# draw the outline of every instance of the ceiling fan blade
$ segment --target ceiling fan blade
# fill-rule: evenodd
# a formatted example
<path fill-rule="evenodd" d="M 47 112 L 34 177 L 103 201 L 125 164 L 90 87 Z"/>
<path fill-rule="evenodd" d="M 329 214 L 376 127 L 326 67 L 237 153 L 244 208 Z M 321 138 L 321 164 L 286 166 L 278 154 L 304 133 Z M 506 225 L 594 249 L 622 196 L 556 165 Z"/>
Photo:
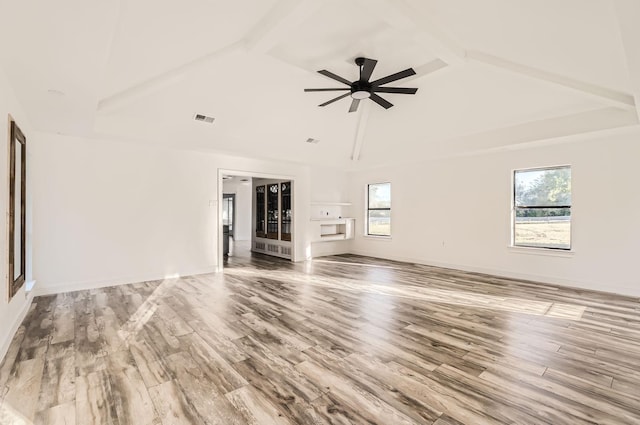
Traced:
<path fill-rule="evenodd" d="M 374 92 L 387 93 L 408 94 L 412 94 L 412 95 L 416 93 L 418 89 L 416 88 L 393 87 L 392 87 L 375 87 L 372 89 Z"/>
<path fill-rule="evenodd" d="M 350 90 L 350 88 L 319 88 L 315 89 L 304 89 L 304 92 L 316 92 L 335 91 L 341 91 Z"/>
<path fill-rule="evenodd" d="M 407 69 L 399 72 L 377 80 L 370 83 L 373 86 L 377 86 L 385 84 L 404 78 L 411 76 L 417 73 L 411 68 Z"/>
<path fill-rule="evenodd" d="M 322 107 L 332 103 L 334 102 L 350 95 L 350 92 L 337 97 L 330 100 L 319 105 L 318 106 Z"/>
<path fill-rule="evenodd" d="M 360 99 L 353 99 L 353 100 L 350 107 L 349 111 L 350 113 L 353 112 L 357 111 L 359 103 L 360 103 Z"/>
<path fill-rule="evenodd" d="M 327 70 L 321 70 L 317 72 L 327 77 L 331 78 L 335 80 L 343 83 L 347 85 L 351 86 L 352 82 L 349 81 Z"/>
<path fill-rule="evenodd" d="M 372 93 L 370 97 L 370 99 L 386 109 L 388 109 L 394 105 L 392 104 L 386 100 L 374 93 Z"/>
<path fill-rule="evenodd" d="M 365 57 L 363 67 L 362 65 L 360 80 L 363 81 L 368 81 L 371 76 L 374 69 L 377 63 L 377 60 L 375 60 L 366 58 Z"/>

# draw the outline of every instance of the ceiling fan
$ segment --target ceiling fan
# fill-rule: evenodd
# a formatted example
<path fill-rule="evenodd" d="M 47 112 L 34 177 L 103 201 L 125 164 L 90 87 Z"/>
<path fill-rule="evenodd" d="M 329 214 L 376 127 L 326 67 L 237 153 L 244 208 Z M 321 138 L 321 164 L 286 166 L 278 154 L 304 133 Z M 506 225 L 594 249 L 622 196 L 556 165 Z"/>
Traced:
<path fill-rule="evenodd" d="M 317 106 L 323 107 L 343 98 L 349 96 L 353 99 L 350 107 L 349 112 L 353 112 L 357 111 L 360 100 L 369 98 L 387 110 L 394 105 L 376 94 L 379 93 L 415 94 L 418 88 L 386 87 L 381 87 L 382 85 L 417 74 L 412 68 L 410 68 L 373 81 L 369 81 L 373 71 L 377 63 L 377 60 L 362 57 L 358 57 L 354 61 L 359 68 L 360 76 L 358 80 L 351 82 L 327 70 L 321 70 L 317 72 L 349 86 L 346 88 L 330 88 L 304 89 L 305 92 L 342 91 L 350 91 L 346 93 L 321 104 Z"/>

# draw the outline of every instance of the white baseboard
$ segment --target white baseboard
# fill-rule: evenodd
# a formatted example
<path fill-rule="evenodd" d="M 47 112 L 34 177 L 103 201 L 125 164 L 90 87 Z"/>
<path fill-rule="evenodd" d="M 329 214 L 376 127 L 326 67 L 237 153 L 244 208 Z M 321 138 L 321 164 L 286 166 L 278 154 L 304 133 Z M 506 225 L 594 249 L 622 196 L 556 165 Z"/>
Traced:
<path fill-rule="evenodd" d="M 640 287 L 634 288 L 622 288 L 618 287 L 608 291 L 604 290 L 596 283 L 557 278 L 549 276 L 507 271 L 503 270 L 473 266 L 458 264 L 447 263 L 422 259 L 399 256 L 385 256 L 383 257 L 378 254 L 372 253 L 365 250 L 351 250 L 352 254 L 418 264 L 486 274 L 501 277 L 531 281 L 560 286 L 576 289 L 580 289 L 626 296 L 637 298 L 640 297 Z"/>
<path fill-rule="evenodd" d="M 61 293 L 100 288 L 140 282 L 169 279 L 177 278 L 183 276 L 187 276 L 214 273 L 218 271 L 217 267 L 213 266 L 202 269 L 198 269 L 185 272 L 172 274 L 168 275 L 164 274 L 154 274 L 112 278 L 90 281 L 83 281 L 60 284 L 48 284 L 40 280 L 35 290 L 35 296 L 53 295 Z"/>
<path fill-rule="evenodd" d="M 25 297 L 25 301 L 17 316 L 15 317 L 3 339 L 0 345 L 0 363 L 2 362 L 18 329 L 22 323 L 28 312 L 32 303 L 34 295 L 32 290 L 25 294 L 23 289 L 17 293 L 14 297 Z"/>
<path fill-rule="evenodd" d="M 345 241 L 323 241 L 319 242 L 315 242 L 311 244 L 311 251 L 310 249 L 311 258 L 320 258 L 318 257 L 337 255 L 350 253 L 351 251 Z"/>

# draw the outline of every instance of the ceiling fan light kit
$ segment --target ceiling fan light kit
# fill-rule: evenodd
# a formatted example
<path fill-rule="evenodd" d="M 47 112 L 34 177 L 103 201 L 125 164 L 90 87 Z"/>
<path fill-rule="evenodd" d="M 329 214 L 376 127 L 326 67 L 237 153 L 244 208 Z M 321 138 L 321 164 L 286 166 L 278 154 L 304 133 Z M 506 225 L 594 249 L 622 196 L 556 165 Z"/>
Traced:
<path fill-rule="evenodd" d="M 349 86 L 346 88 L 329 88 L 307 89 L 303 91 L 308 92 L 337 91 L 348 91 L 348 93 L 343 94 L 319 105 L 323 107 L 348 96 L 352 97 L 352 102 L 349 112 L 355 112 L 361 100 L 369 98 L 379 105 L 386 109 L 390 108 L 394 105 L 376 94 L 377 93 L 414 94 L 417 92 L 418 88 L 390 87 L 381 87 L 385 84 L 405 78 L 416 74 L 414 70 L 410 68 L 374 81 L 369 81 L 378 60 L 361 57 L 355 59 L 355 63 L 359 68 L 359 79 L 352 82 L 327 70 L 320 70 L 319 73 L 327 77 Z"/>
<path fill-rule="evenodd" d="M 371 97 L 371 93 L 369 91 L 365 90 L 359 90 L 351 93 L 351 97 L 358 100 L 365 99 Z"/>

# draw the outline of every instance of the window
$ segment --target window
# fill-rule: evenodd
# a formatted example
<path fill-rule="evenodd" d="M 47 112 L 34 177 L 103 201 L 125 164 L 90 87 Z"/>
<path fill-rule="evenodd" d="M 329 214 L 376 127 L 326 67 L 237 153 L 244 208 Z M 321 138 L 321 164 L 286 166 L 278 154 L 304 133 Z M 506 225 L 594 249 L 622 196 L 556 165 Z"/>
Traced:
<path fill-rule="evenodd" d="M 519 170 L 514 170 L 513 246 L 519 246 L 567 250 L 571 249 L 571 168 L 567 166 Z"/>
<path fill-rule="evenodd" d="M 391 223 L 390 219 L 391 213 L 391 194 L 390 183 L 380 183 L 378 184 L 369 184 L 367 192 L 367 235 L 378 236 L 391 236 Z"/>

